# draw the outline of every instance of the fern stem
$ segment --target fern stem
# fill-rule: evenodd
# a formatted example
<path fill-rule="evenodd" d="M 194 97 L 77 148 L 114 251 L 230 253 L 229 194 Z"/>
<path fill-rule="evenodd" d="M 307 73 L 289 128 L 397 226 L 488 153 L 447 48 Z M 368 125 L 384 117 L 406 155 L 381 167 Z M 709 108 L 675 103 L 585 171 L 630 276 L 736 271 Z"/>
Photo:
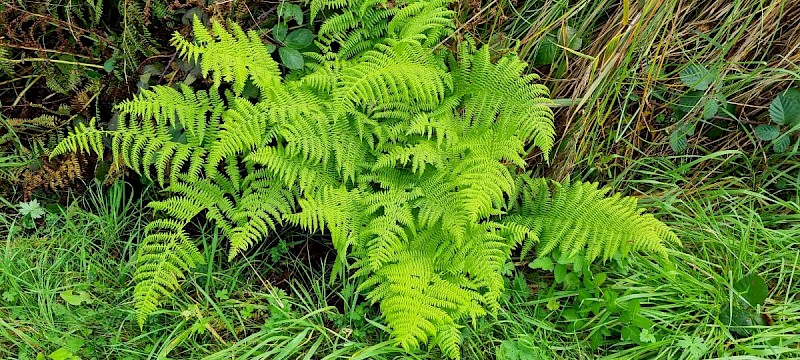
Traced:
<path fill-rule="evenodd" d="M 70 61 L 56 59 L 38 58 L 25 58 L 16 60 L 9 59 L 5 61 L 13 63 L 36 62 L 43 62 L 64 64 L 71 65 L 81 66 L 100 69 L 104 69 L 105 68 L 101 65 L 86 63 Z"/>

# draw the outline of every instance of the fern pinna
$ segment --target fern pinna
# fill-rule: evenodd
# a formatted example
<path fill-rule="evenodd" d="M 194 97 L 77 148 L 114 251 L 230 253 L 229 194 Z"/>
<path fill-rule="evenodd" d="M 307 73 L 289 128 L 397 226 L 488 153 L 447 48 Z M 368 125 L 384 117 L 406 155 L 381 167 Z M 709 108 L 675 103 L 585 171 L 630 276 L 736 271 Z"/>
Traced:
<path fill-rule="evenodd" d="M 535 248 L 540 257 L 560 246 L 564 252 L 584 254 L 590 259 L 641 250 L 665 253 L 665 242 L 678 240 L 664 225 L 637 209 L 634 198 L 607 197 L 593 185 L 576 183 L 552 184 L 520 174 L 531 146 L 538 146 L 547 157 L 555 137 L 547 89 L 524 72 L 526 65 L 511 54 L 492 62 L 487 46 L 478 49 L 467 39 L 454 54 L 436 45 L 452 33 L 454 21 L 446 1 L 423 0 L 393 3 L 362 0 L 311 0 L 311 17 L 323 17 L 317 42 L 320 52 L 306 53 L 306 68 L 284 77 L 257 34 L 215 22 L 209 30 L 195 18 L 193 42 L 176 35 L 172 41 L 181 55 L 197 62 L 214 85 L 207 91 L 157 86 L 119 105 L 120 117 L 116 130 L 99 130 L 94 123 L 80 126 L 53 151 L 54 155 L 69 151 L 103 151 L 103 138 L 109 137 L 114 158 L 163 186 L 170 197 L 150 204 L 159 218 L 149 224 L 138 253 L 135 296 L 140 323 L 157 308 L 164 297 L 180 286 L 180 278 L 204 260 L 183 227 L 203 213 L 229 238 L 231 259 L 285 223 L 328 233 L 338 253 L 334 276 L 349 273 L 361 279 L 360 291 L 379 306 L 397 344 L 411 350 L 427 342 L 438 346 L 448 357 L 459 358 L 460 330 L 466 320 L 497 312 L 504 283 L 500 272 L 515 247 Z M 256 102 L 242 96 L 248 79 L 260 90 Z"/>

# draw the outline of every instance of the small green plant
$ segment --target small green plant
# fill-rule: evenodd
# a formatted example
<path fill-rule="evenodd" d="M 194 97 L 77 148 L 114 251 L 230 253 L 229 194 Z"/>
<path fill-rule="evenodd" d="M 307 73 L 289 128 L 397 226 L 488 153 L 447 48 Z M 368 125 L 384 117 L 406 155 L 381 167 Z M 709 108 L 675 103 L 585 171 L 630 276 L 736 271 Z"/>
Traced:
<path fill-rule="evenodd" d="M 576 182 L 557 183 L 527 176 L 525 158 L 535 145 L 548 157 L 555 137 L 547 89 L 523 72 L 527 65 L 511 54 L 492 62 L 488 46 L 478 49 L 468 37 L 453 52 L 437 45 L 453 32 L 454 22 L 446 0 L 418 1 L 391 5 L 359 0 L 343 1 L 311 1 L 310 19 L 325 13 L 317 44 L 321 53 L 306 52 L 305 69 L 284 77 L 256 32 L 245 32 L 235 24 L 213 23 L 210 30 L 195 18 L 193 42 L 177 34 L 172 40 L 180 55 L 199 63 L 213 84 L 209 90 L 155 86 L 116 106 L 120 114 L 116 130 L 100 130 L 93 121 L 79 126 L 53 151 L 53 155 L 71 151 L 104 152 L 104 139 L 108 137 L 113 158 L 161 186 L 171 197 L 149 203 L 157 218 L 148 224 L 138 252 L 135 297 L 140 325 L 182 283 L 178 280 L 204 260 L 185 228 L 190 221 L 204 213 L 230 241 L 229 258 L 234 258 L 287 223 L 329 234 L 337 253 L 332 278 L 348 273 L 358 279 L 357 291 L 378 305 L 396 343 L 409 351 L 427 343 L 438 346 L 447 357 L 460 358 L 461 328 L 469 321 L 498 312 L 512 249 L 521 246 L 524 255 L 533 250 L 541 257 L 557 251 L 567 258 L 580 257 L 587 264 L 597 259 L 606 260 L 638 250 L 666 255 L 666 243 L 678 240 L 666 226 L 637 207 L 635 197 L 605 196 L 609 189 Z M 255 102 L 243 95 L 248 81 L 259 90 Z"/>
<path fill-rule="evenodd" d="M 24 228 L 29 229 L 34 228 L 36 220 L 43 218 L 47 213 L 45 209 L 39 204 L 38 200 L 35 199 L 28 202 L 23 202 L 19 203 L 19 208 L 18 212 L 22 217 L 21 224 Z"/>
<path fill-rule="evenodd" d="M 669 143 L 674 153 L 682 154 L 688 149 L 688 139 L 694 136 L 699 121 L 711 122 L 716 117 L 736 118 L 733 114 L 735 108 L 728 102 L 727 97 L 714 86 L 715 82 L 719 81 L 720 75 L 718 71 L 701 64 L 690 64 L 682 70 L 679 74 L 682 83 L 690 89 L 679 97 L 673 109 L 673 116 L 676 122 L 674 130 L 670 134 Z"/>
<path fill-rule="evenodd" d="M 281 45 L 277 47 L 280 62 L 290 69 L 296 70 L 304 67 L 305 61 L 301 52 L 312 44 L 315 36 L 310 30 L 302 28 L 289 31 L 289 21 L 292 20 L 298 25 L 303 25 L 303 12 L 299 5 L 283 2 L 278 7 L 278 15 L 280 20 L 272 29 L 272 37 Z M 277 49 L 275 45 L 269 44 L 266 49 L 271 53 Z"/>
<path fill-rule="evenodd" d="M 762 141 L 771 141 L 773 150 L 777 153 L 785 152 L 791 144 L 791 136 L 797 129 L 800 124 L 800 88 L 790 88 L 778 95 L 771 103 L 769 107 L 769 115 L 770 119 L 773 124 L 763 124 L 759 125 L 754 128 L 755 135 Z"/>

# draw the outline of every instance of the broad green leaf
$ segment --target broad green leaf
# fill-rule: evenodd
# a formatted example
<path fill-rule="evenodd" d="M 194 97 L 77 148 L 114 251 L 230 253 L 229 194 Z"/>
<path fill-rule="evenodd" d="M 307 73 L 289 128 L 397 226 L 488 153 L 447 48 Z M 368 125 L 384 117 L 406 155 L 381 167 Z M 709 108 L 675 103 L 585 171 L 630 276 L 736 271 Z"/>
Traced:
<path fill-rule="evenodd" d="M 504 340 L 496 351 L 496 360 L 546 360 L 551 358 L 547 353 L 538 346 L 534 344 L 532 340 L 522 338 L 518 340 Z"/>
<path fill-rule="evenodd" d="M 621 339 L 625 341 L 628 341 L 638 343 L 639 341 L 639 337 L 641 330 L 638 328 L 634 326 L 624 326 L 621 332 Z"/>
<path fill-rule="evenodd" d="M 553 63 L 555 59 L 557 53 L 559 49 L 555 44 L 555 37 L 548 35 L 538 44 L 535 54 L 533 64 L 535 66 L 548 65 Z"/>
<path fill-rule="evenodd" d="M 71 290 L 65 290 L 59 294 L 62 299 L 69 304 L 75 306 L 79 306 L 84 303 L 90 304 L 94 301 L 92 297 L 87 291 L 80 291 L 77 293 L 75 293 Z"/>
<path fill-rule="evenodd" d="M 48 355 L 48 359 L 49 358 L 53 360 L 72 360 L 76 358 L 72 352 L 68 349 L 66 347 L 62 347 Z"/>
<path fill-rule="evenodd" d="M 531 262 L 528 266 L 533 269 L 539 269 L 547 271 L 552 271 L 554 268 L 554 263 L 549 256 L 543 256 L 545 257 L 540 257 Z"/>
<path fill-rule="evenodd" d="M 680 74 L 681 81 L 689 87 L 695 90 L 707 90 L 713 82 L 717 78 L 717 74 L 708 70 L 705 66 L 697 64 L 693 64 L 686 67 Z"/>
<path fill-rule="evenodd" d="M 754 324 L 751 314 L 746 311 L 734 303 L 734 306 L 726 305 L 721 309 L 719 316 L 719 320 L 724 326 L 728 327 L 730 331 L 740 336 L 748 336 L 751 330 L 746 327 L 755 325 Z"/>
<path fill-rule="evenodd" d="M 303 23 L 303 12 L 300 6 L 296 5 L 295 5 L 291 8 L 293 9 L 293 13 L 291 14 L 294 18 L 298 25 L 302 25 Z"/>
<path fill-rule="evenodd" d="M 784 125 L 794 126 L 800 123 L 800 89 L 796 88 L 792 88 L 787 90 L 776 97 L 771 103 L 769 109 L 770 119 L 777 124 Z"/>
<path fill-rule="evenodd" d="M 560 307 L 560 302 L 556 299 L 558 298 L 551 298 L 546 305 L 546 308 L 551 311 L 555 311 L 559 309 Z"/>
<path fill-rule="evenodd" d="M 560 30 L 556 30 L 551 33 L 546 35 L 540 42 L 536 50 L 533 63 L 534 66 L 547 65 L 552 64 L 555 60 L 557 55 L 564 50 L 558 47 L 560 45 L 574 50 L 578 50 L 582 47 L 583 42 L 576 29 L 567 26 L 565 31 Z M 564 38 L 566 34 L 566 39 Z"/>
<path fill-rule="evenodd" d="M 554 271 L 554 275 L 556 283 L 563 283 L 566 277 L 567 273 L 567 265 L 563 264 L 558 264 L 557 266 L 556 264 Z"/>
<path fill-rule="evenodd" d="M 278 51 L 282 63 L 287 67 L 291 69 L 299 69 L 303 68 L 304 64 L 304 60 L 302 54 L 296 49 L 288 47 L 280 47 Z"/>
<path fill-rule="evenodd" d="M 770 141 L 776 138 L 780 135 L 780 130 L 778 126 L 774 125 L 769 125 L 763 124 L 755 127 L 754 132 L 757 138 L 763 141 Z"/>
<path fill-rule="evenodd" d="M 314 34 L 310 30 L 306 29 L 299 29 L 293 31 L 289 33 L 284 42 L 286 46 L 291 47 L 297 49 L 302 49 L 308 46 L 312 43 L 314 38 Z"/>
<path fill-rule="evenodd" d="M 742 278 L 734 284 L 734 288 L 744 300 L 746 300 L 749 306 L 755 306 L 763 304 L 768 295 L 768 289 L 766 283 L 763 278 L 756 273 L 750 273 Z"/>
<path fill-rule="evenodd" d="M 116 62 L 114 58 L 109 58 L 111 59 L 106 60 L 103 65 L 104 70 L 108 73 L 110 73 L 114 70 L 115 66 L 115 62 Z"/>
<path fill-rule="evenodd" d="M 284 23 L 279 23 L 274 26 L 272 30 L 272 34 L 273 38 L 279 42 L 283 43 L 286 38 L 288 30 L 288 26 Z"/>

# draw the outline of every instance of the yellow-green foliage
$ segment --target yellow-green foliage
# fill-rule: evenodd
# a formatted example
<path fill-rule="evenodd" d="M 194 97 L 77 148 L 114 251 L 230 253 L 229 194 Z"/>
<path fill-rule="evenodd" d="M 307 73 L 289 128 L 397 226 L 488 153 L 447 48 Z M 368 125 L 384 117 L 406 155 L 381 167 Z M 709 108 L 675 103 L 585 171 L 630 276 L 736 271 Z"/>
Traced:
<path fill-rule="evenodd" d="M 197 60 L 214 84 L 209 91 L 157 87 L 117 106 L 121 116 L 116 130 L 99 130 L 92 124 L 78 128 L 54 150 L 54 154 L 70 151 L 102 151 L 102 136 L 110 136 L 114 158 L 165 187 L 171 198 L 150 205 L 162 219 L 151 222 L 139 251 L 135 294 L 140 323 L 202 258 L 183 228 L 192 219 L 201 214 L 214 221 L 230 241 L 230 257 L 236 256 L 286 222 L 329 234 L 338 253 L 334 274 L 349 272 L 362 280 L 360 290 L 378 304 L 396 342 L 409 350 L 431 341 L 450 358 L 459 358 L 460 330 L 467 320 L 497 312 L 504 283 L 500 272 L 515 245 L 540 243 L 542 255 L 558 245 L 570 252 L 587 248 L 590 258 L 637 250 L 665 251 L 662 242 L 675 236 L 653 217 L 640 215 L 634 200 L 617 197 L 606 198 L 592 186 L 568 183 L 551 194 L 544 183 L 517 175 L 531 146 L 537 146 L 547 155 L 553 145 L 554 133 L 547 89 L 524 72 L 525 64 L 511 54 L 492 63 L 488 48 L 465 41 L 455 55 L 434 46 L 452 31 L 453 15 L 443 1 L 418 0 L 390 5 L 372 0 L 311 1 L 312 17 L 326 12 L 319 41 L 321 53 L 308 53 L 307 68 L 285 79 L 256 34 L 243 32 L 236 24 L 214 24 L 210 30 L 196 20 L 193 43 L 177 35 L 173 41 L 182 55 Z M 260 91 L 255 103 L 241 96 L 248 78 Z M 233 84 L 223 95 L 220 85 Z"/>

